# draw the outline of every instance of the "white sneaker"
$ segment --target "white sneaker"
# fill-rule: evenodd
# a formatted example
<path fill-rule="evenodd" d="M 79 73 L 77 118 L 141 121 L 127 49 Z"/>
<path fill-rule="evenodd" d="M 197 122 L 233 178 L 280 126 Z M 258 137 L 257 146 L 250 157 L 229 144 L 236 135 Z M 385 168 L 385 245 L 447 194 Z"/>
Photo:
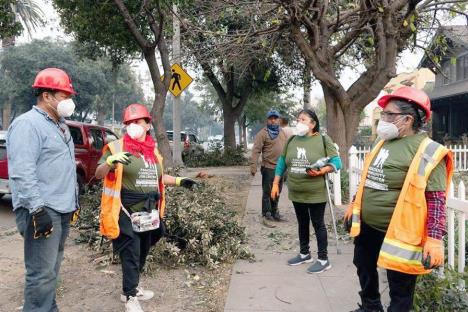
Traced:
<path fill-rule="evenodd" d="M 154 294 L 154 292 L 149 290 L 146 290 L 141 287 L 137 287 L 137 291 L 136 298 L 140 301 L 145 301 L 150 299 L 153 298 Z M 126 296 L 122 294 L 120 300 L 125 303 L 127 300 Z"/>
<path fill-rule="evenodd" d="M 125 304 L 126 312 L 144 312 L 140 305 L 137 297 L 133 297 L 131 295 L 128 300 L 127 300 Z"/>

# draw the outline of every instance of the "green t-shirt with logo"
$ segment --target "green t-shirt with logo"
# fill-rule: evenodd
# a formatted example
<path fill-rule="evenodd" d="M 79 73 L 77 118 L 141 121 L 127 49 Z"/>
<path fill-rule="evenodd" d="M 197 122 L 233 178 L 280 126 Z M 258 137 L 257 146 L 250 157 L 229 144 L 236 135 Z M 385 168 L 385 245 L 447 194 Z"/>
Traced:
<path fill-rule="evenodd" d="M 427 133 L 419 133 L 417 134 L 396 139 L 385 142 L 371 163 L 368 172 L 363 193 L 362 206 L 362 217 L 364 222 L 376 229 L 382 231 L 386 231 L 388 227 L 410 165 L 423 139 L 427 137 Z M 426 189 L 426 191 L 445 191 L 446 187 L 446 166 L 445 161 L 441 161 L 434 169 L 429 177 Z"/>
<path fill-rule="evenodd" d="M 161 177 L 162 168 L 160 164 L 151 164 L 146 162 L 143 157 L 136 157 L 132 154 L 129 158 L 131 161 L 129 165 L 123 165 L 122 188 L 137 192 L 147 193 L 159 190 L 159 180 Z M 126 208 L 130 208 L 134 212 L 142 211 L 144 207 L 144 201 L 143 201 Z M 107 157 L 111 155 L 111 151 L 107 151 L 99 160 L 99 164 L 104 163 Z"/>
<path fill-rule="evenodd" d="M 312 136 L 293 136 L 284 149 L 282 155 L 284 157 L 288 173 L 287 186 L 288 184 L 289 198 L 292 201 L 302 203 L 319 203 L 327 201 L 327 197 L 324 176 L 314 177 L 307 175 L 306 170 L 318 160 L 323 157 L 333 157 L 339 155 L 336 148 L 330 137 L 324 135 L 325 145 L 327 153 L 325 151 L 322 135 L 316 135 Z"/>

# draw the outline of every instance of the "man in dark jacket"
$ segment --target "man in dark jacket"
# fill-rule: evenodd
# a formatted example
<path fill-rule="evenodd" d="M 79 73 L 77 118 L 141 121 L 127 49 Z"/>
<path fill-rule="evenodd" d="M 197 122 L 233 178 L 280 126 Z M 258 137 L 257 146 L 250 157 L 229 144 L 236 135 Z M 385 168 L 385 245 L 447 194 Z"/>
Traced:
<path fill-rule="evenodd" d="M 268 220 L 281 221 L 283 220 L 278 211 L 278 199 L 272 200 L 270 196 L 275 173 L 275 169 L 277 161 L 282 152 L 287 141 L 287 137 L 283 130 L 279 127 L 279 121 L 280 115 L 278 111 L 274 110 L 270 110 L 267 114 L 267 126 L 259 131 L 255 138 L 250 164 L 250 170 L 253 177 L 257 171 L 257 165 L 260 154 L 262 154 L 261 168 L 263 193 L 262 200 L 262 215 L 264 224 L 269 225 Z"/>

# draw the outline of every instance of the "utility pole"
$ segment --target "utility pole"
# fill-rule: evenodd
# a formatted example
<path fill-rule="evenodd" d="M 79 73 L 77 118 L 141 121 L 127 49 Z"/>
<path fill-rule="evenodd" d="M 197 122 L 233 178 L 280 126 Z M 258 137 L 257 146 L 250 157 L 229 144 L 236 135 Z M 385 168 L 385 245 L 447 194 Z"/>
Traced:
<path fill-rule="evenodd" d="M 182 166 L 183 164 L 181 152 L 181 137 L 180 133 L 181 129 L 181 102 L 180 97 L 175 97 L 174 95 L 173 100 L 173 162 L 174 166 Z M 177 4 L 173 4 L 173 27 L 174 33 L 172 46 L 173 44 L 173 63 L 180 64 L 181 59 L 180 54 L 180 22 L 177 15 Z M 169 87 L 172 88 L 171 84 Z"/>

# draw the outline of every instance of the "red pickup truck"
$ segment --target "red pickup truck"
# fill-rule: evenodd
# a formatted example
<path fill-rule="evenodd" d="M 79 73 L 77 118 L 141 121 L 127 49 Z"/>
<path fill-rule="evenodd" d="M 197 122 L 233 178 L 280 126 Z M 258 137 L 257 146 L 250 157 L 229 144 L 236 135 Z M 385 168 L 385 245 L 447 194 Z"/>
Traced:
<path fill-rule="evenodd" d="M 77 175 L 78 185 L 81 192 L 86 184 L 94 182 L 94 175 L 98 161 L 101 156 L 101 152 L 104 145 L 119 138 L 118 136 L 109 129 L 101 126 L 79 122 L 71 121 L 67 121 L 73 141 L 75 145 L 75 154 Z M 4 195 L 10 193 L 8 181 L 8 167 L 6 146 L 5 141 L 7 131 L 0 131 L 0 198 Z"/>

